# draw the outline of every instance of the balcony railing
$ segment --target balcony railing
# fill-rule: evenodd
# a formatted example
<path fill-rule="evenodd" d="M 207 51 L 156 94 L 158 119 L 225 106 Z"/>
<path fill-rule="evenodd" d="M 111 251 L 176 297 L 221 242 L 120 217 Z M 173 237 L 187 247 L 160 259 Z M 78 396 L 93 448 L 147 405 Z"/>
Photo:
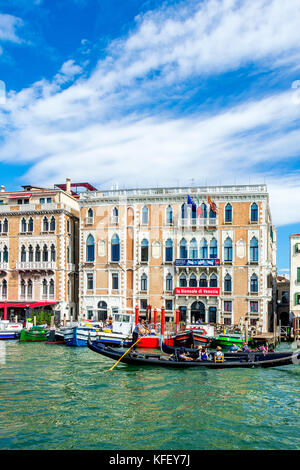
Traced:
<path fill-rule="evenodd" d="M 16 269 L 21 270 L 52 270 L 56 269 L 56 263 L 54 262 L 17 262 L 16 265 Z"/>
<path fill-rule="evenodd" d="M 0 270 L 7 270 L 8 268 L 8 263 L 6 262 L 1 262 L 0 265 Z"/>
<path fill-rule="evenodd" d="M 113 225 L 117 225 L 119 222 L 119 217 L 117 216 L 111 216 L 111 224 Z"/>
<path fill-rule="evenodd" d="M 93 225 L 94 221 L 94 218 L 92 217 L 86 217 L 85 220 L 85 225 Z"/>
<path fill-rule="evenodd" d="M 203 217 L 191 218 L 188 217 L 184 218 L 179 218 L 178 221 L 178 226 L 181 227 L 208 227 L 217 226 L 218 222 L 217 218 L 201 218 Z"/>

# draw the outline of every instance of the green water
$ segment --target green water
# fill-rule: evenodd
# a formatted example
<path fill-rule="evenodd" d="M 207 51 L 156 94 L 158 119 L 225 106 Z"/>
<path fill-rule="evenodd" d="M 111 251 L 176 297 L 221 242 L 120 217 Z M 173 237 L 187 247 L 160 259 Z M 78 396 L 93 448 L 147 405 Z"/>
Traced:
<path fill-rule="evenodd" d="M 62 345 L 52 345 L 44 343 L 20 343 L 16 341 L 0 342 L 0 449 L 78 449 L 83 450 L 100 449 L 151 449 L 300 449 L 300 365 L 285 366 L 272 369 L 184 370 L 141 368 L 120 364 L 111 372 L 107 371 L 113 362 L 85 348 L 73 348 Z M 285 344 L 281 349 L 289 349 Z"/>

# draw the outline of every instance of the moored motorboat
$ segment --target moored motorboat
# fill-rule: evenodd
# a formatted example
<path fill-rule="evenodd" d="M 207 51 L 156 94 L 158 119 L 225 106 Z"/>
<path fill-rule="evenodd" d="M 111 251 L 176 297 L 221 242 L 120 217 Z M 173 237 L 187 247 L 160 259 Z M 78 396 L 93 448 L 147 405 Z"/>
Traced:
<path fill-rule="evenodd" d="M 292 352 L 280 353 L 280 357 L 272 358 L 272 354 L 264 356 L 255 356 L 243 358 L 239 360 L 229 360 L 225 359 L 224 362 L 215 362 L 212 360 L 206 361 L 184 360 L 171 360 L 169 356 L 157 354 L 143 354 L 135 351 L 131 351 L 125 354 L 123 350 L 119 350 L 105 346 L 98 342 L 92 341 L 89 337 L 87 345 L 93 351 L 99 354 L 117 361 L 131 365 L 146 366 L 153 366 L 175 368 L 210 368 L 214 369 L 235 368 L 257 368 L 255 367 L 267 368 L 295 364 L 299 364 L 300 360 L 300 351 Z"/>
<path fill-rule="evenodd" d="M 64 331 L 64 341 L 67 346 L 72 346 L 83 347 L 87 346 L 87 339 L 90 334 L 91 340 L 95 340 L 99 338 L 99 334 L 101 330 L 100 327 L 93 326 L 77 325 L 79 326 L 69 327 Z"/>
<path fill-rule="evenodd" d="M 234 333 L 230 334 L 224 333 L 225 334 L 220 334 L 215 338 L 213 342 L 213 346 L 230 347 L 234 344 L 237 346 L 241 347 L 245 342 L 246 341 L 245 336 L 243 333 Z"/>
<path fill-rule="evenodd" d="M 1 320 L 0 323 L 0 340 L 18 339 L 23 328 L 23 326 L 21 323 L 17 323 L 11 322 L 7 320 Z"/>
<path fill-rule="evenodd" d="M 23 342 L 35 342 L 46 341 L 47 339 L 47 331 L 44 327 L 40 326 L 34 326 L 29 329 L 22 329 L 20 336 L 20 341 Z"/>

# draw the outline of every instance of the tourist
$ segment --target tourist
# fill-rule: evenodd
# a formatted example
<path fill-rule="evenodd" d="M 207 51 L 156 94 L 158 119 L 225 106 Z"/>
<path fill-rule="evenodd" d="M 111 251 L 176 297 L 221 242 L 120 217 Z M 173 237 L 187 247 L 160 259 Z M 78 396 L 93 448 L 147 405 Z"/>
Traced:
<path fill-rule="evenodd" d="M 137 344 L 133 344 L 136 343 L 138 340 L 139 336 L 144 336 L 147 331 L 147 330 L 145 327 L 145 320 L 141 318 L 135 327 L 132 334 L 132 345 L 135 345 L 131 347 L 134 349 L 138 348 Z"/>
<path fill-rule="evenodd" d="M 234 343 L 233 343 L 230 349 L 230 352 L 237 353 L 237 352 L 239 349 L 239 347 Z"/>
<path fill-rule="evenodd" d="M 202 349 L 199 353 L 199 356 L 197 360 L 204 361 L 205 361 L 209 360 L 209 356 L 205 347 L 202 347 Z"/>
<path fill-rule="evenodd" d="M 214 355 L 214 362 L 224 362 L 224 352 L 223 354 L 222 350 L 220 346 L 217 346 L 217 351 Z"/>
<path fill-rule="evenodd" d="M 181 360 L 188 360 L 190 361 L 194 359 L 188 355 L 185 351 L 184 347 L 182 347 L 181 346 L 180 351 L 178 355 L 178 359 Z"/>
<path fill-rule="evenodd" d="M 244 352 L 249 352 L 250 351 L 248 346 L 246 342 L 244 342 L 242 348 L 240 349 Z"/>

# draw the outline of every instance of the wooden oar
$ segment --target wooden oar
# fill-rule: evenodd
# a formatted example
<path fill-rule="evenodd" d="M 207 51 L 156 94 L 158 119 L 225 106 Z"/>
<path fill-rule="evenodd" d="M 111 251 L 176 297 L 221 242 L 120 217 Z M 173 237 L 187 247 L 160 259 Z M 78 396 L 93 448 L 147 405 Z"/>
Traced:
<path fill-rule="evenodd" d="M 147 336 L 145 335 L 147 334 L 143 335 L 133 344 L 130 347 L 118 360 L 110 369 L 107 370 L 109 371 L 113 370 L 113 369 L 121 360 L 130 350 L 133 346 L 137 344 L 144 336 Z"/>

